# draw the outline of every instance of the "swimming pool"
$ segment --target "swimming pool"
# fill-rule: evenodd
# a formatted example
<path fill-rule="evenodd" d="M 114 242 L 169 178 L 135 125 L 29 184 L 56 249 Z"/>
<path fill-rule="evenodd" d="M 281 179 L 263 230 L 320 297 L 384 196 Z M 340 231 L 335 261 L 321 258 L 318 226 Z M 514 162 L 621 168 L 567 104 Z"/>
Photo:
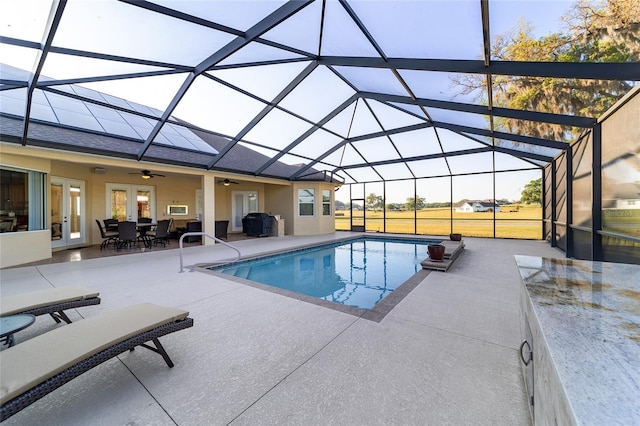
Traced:
<path fill-rule="evenodd" d="M 420 262 L 427 257 L 427 244 L 438 244 L 440 241 L 417 239 L 365 237 L 356 239 L 239 262 L 230 265 L 207 268 L 214 271 L 314 297 L 319 299 L 364 309 L 371 309 L 408 279 L 422 269 Z"/>

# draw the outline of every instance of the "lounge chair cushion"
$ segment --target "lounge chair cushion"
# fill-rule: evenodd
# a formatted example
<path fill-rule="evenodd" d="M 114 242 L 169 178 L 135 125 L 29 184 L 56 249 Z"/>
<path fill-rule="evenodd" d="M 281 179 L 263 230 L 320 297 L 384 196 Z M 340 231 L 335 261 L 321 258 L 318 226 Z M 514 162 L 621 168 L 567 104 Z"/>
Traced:
<path fill-rule="evenodd" d="M 97 297 L 100 292 L 77 286 L 65 286 L 63 287 L 47 289 L 8 296 L 3 296 L 0 300 L 0 316 L 5 316 L 23 312 L 27 310 L 38 308 L 56 303 L 56 304 Z"/>
<path fill-rule="evenodd" d="M 0 352 L 0 404 L 7 402 L 66 369 L 91 356 L 122 341 L 165 324 L 184 319 L 188 316 L 188 312 L 180 309 L 149 304 L 139 304 L 85 319 L 45 333 Z"/>

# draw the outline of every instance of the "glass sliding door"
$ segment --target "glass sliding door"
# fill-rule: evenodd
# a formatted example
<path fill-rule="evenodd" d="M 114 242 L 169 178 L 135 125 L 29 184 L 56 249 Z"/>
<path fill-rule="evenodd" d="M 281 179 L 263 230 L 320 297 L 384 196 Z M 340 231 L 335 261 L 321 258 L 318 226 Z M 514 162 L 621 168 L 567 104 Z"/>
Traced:
<path fill-rule="evenodd" d="M 232 204 L 232 231 L 237 232 L 242 232 L 242 219 L 249 213 L 258 212 L 259 205 L 258 200 L 258 195 L 257 191 L 233 191 L 232 196 L 233 203 Z"/>

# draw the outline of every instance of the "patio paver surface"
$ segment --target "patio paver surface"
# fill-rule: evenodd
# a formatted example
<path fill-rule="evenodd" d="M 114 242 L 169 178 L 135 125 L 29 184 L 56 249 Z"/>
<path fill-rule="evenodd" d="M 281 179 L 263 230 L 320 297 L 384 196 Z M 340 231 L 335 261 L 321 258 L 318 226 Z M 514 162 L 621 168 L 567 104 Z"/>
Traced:
<path fill-rule="evenodd" d="M 422 425 L 427 424 L 530 425 L 518 355 L 520 279 L 513 254 L 564 257 L 563 253 L 550 247 L 546 242 L 465 238 L 466 249 L 447 273 L 433 271 L 379 323 L 200 272 L 180 272 L 177 249 L 0 270 L 0 293 L 4 295 L 62 285 L 81 285 L 101 291 L 102 304 L 68 311 L 72 321 L 143 301 L 185 308 L 195 320 L 194 327 L 161 338 L 176 366 L 169 370 L 161 357 L 141 348 L 113 359 L 73 380 L 3 423 L 7 425 L 63 424 L 68 425 L 123 425 L 128 424 L 181 425 L 268 424 L 317 425 Z M 233 242 L 246 256 L 344 237 L 349 233 L 339 232 L 333 236 L 264 238 Z M 231 257 L 233 252 L 221 245 L 185 248 L 185 265 Z M 42 315 L 33 326 L 15 335 L 17 343 L 61 325 Z"/>

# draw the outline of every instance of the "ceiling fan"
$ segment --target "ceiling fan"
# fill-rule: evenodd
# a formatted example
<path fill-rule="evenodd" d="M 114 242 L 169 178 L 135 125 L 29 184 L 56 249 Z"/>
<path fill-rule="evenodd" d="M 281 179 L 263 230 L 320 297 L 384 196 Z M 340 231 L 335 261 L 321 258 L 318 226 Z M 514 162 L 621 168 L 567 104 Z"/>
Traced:
<path fill-rule="evenodd" d="M 155 177 L 165 177 L 165 175 L 152 173 L 148 170 L 141 170 L 141 172 L 139 173 L 128 173 L 131 174 L 140 174 L 140 176 L 144 179 L 149 179 Z"/>
<path fill-rule="evenodd" d="M 230 180 L 225 178 L 224 180 L 219 180 L 218 183 L 219 184 L 226 186 L 229 186 L 231 184 L 239 184 L 239 182 L 233 181 Z"/>

